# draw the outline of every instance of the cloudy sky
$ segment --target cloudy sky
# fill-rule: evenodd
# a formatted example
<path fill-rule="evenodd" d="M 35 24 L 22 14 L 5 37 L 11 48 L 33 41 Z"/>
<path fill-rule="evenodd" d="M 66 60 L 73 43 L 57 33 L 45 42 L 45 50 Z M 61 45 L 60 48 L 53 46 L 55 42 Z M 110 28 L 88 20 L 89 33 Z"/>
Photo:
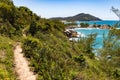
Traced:
<path fill-rule="evenodd" d="M 113 5 L 116 8 L 120 9 L 120 0 L 13 0 L 14 4 L 17 6 L 25 6 L 29 8 L 35 13 L 42 17 L 48 18 L 53 17 L 64 17 L 71 16 L 81 13 L 87 13 L 95 16 L 100 18 L 104 20 L 118 20 L 118 17 L 110 10 Z"/>

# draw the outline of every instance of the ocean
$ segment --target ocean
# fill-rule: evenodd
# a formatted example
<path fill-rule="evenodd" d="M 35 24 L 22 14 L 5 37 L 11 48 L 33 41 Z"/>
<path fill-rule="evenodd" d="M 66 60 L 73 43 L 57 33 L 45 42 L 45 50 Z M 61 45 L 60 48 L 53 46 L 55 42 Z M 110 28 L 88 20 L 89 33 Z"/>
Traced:
<path fill-rule="evenodd" d="M 91 28 L 77 28 L 73 29 L 73 30 L 83 35 L 83 37 L 88 35 L 92 33 L 92 34 L 97 33 L 96 40 L 95 41 L 96 45 L 94 46 L 93 47 L 93 48 L 98 49 L 102 48 L 103 46 L 103 33 L 105 37 L 106 36 L 107 36 L 109 32 L 109 30 L 107 29 Z M 102 25 L 106 25 L 104 24 L 108 25 L 111 25 L 112 26 L 116 24 L 117 23 L 119 22 L 117 21 L 103 20 L 105 21 L 78 21 L 75 23 L 80 24 L 82 22 L 89 23 L 91 25 L 95 24 Z M 75 40 L 77 40 L 76 37 Z"/>
<path fill-rule="evenodd" d="M 89 23 L 91 25 L 95 24 L 100 25 L 105 25 L 106 24 L 112 26 L 116 24 L 117 22 L 118 24 L 118 20 L 105 20 L 101 21 L 77 21 L 75 22 L 79 25 L 81 23 Z"/>
<path fill-rule="evenodd" d="M 95 42 L 95 43 L 97 45 L 93 46 L 93 48 L 98 49 L 102 48 L 103 46 L 103 35 L 107 37 L 107 36 L 109 32 L 109 30 L 108 29 L 104 29 L 92 28 L 76 28 L 73 30 L 85 36 L 82 37 L 84 37 L 91 34 L 97 34 Z"/>

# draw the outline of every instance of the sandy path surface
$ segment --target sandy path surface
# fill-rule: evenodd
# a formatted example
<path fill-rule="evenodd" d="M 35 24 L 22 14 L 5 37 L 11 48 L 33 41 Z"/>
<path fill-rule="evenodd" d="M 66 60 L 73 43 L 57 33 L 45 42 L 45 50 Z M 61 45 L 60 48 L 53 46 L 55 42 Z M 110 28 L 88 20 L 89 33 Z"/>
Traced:
<path fill-rule="evenodd" d="M 31 72 L 29 67 L 28 64 L 29 64 L 25 57 L 23 57 L 22 49 L 20 45 L 21 44 L 17 44 L 15 47 L 14 52 L 14 58 L 15 66 L 15 70 L 18 76 L 18 80 L 36 80 L 36 75 L 33 74 L 33 72 Z"/>

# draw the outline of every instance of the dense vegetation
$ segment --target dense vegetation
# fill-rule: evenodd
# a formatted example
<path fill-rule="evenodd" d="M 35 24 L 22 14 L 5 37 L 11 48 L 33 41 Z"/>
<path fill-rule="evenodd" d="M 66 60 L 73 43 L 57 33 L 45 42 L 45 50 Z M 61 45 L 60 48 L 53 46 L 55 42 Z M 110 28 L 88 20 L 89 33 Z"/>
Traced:
<path fill-rule="evenodd" d="M 120 50 L 119 39 L 120 39 L 119 35 L 120 31 L 115 29 L 111 30 L 108 37 L 104 37 L 104 42 L 103 40 L 104 45 L 102 49 L 98 50 L 98 54 L 97 58 L 93 52 L 94 48 L 92 47 L 96 44 L 94 42 L 96 35 L 97 34 L 90 34 L 88 37 L 82 38 L 77 42 L 72 41 L 72 42 L 68 40 L 68 38 L 64 35 L 63 31 L 64 31 L 66 25 L 57 20 L 50 20 L 42 18 L 33 13 L 31 10 L 25 7 L 15 7 L 12 1 L 8 0 L 0 0 L 0 43 L 1 41 L 0 48 L 0 79 L 6 80 L 16 79 L 13 68 L 14 68 L 13 61 L 13 55 L 12 44 L 16 41 L 20 41 L 22 44 L 23 51 L 25 56 L 30 62 L 31 70 L 35 72 L 34 73 L 38 74 L 38 80 L 110 80 L 108 79 L 115 80 L 120 80 L 120 53 L 119 55 Z M 88 23 L 84 25 L 88 26 Z"/>
<path fill-rule="evenodd" d="M 60 17 L 50 18 L 53 20 L 61 20 L 74 21 L 101 21 L 101 19 L 91 15 L 89 14 L 81 13 L 79 14 L 74 16 L 68 17 Z"/>
<path fill-rule="evenodd" d="M 13 59 L 13 51 L 12 47 L 13 49 L 12 45 L 13 41 L 6 37 L 2 36 L 0 36 L 0 80 L 12 80 L 16 79 L 16 74 L 15 76 L 14 71 L 13 66 L 14 68 Z"/>

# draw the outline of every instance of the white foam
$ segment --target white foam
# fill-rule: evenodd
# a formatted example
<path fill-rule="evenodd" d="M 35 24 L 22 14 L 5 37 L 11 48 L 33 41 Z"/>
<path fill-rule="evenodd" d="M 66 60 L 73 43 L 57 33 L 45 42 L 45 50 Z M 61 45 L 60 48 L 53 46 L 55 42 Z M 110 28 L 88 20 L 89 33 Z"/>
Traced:
<path fill-rule="evenodd" d="M 71 30 L 82 30 L 82 29 L 86 30 L 90 30 L 97 29 L 102 30 L 99 28 L 75 28 Z"/>
<path fill-rule="evenodd" d="M 81 38 L 69 38 L 70 41 L 77 41 Z"/>
<path fill-rule="evenodd" d="M 116 28 L 116 29 L 120 29 L 120 28 Z"/>
<path fill-rule="evenodd" d="M 85 34 L 84 34 L 80 32 L 76 32 L 78 33 L 77 37 L 86 37 Z"/>

